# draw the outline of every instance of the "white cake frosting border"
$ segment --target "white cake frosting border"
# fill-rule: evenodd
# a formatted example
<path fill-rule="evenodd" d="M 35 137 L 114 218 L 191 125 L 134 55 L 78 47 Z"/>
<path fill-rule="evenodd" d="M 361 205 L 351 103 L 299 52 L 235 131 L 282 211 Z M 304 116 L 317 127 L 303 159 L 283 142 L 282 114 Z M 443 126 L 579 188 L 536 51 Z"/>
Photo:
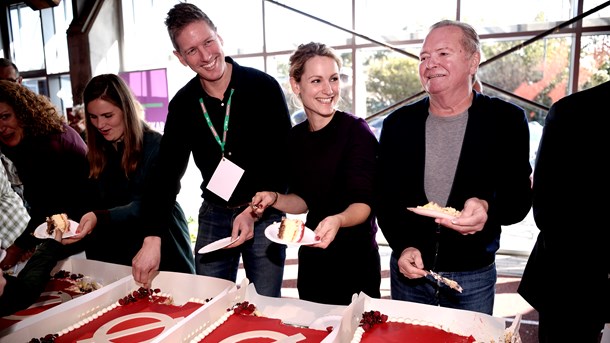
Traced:
<path fill-rule="evenodd" d="M 226 322 L 230 316 L 234 314 L 233 310 L 228 311 L 216 321 L 212 323 L 208 326 L 204 325 L 199 326 L 191 335 L 195 335 L 190 341 L 190 343 L 197 343 L 204 339 L 207 336 L 217 328 Z M 197 332 L 201 332 L 198 335 Z"/>
<path fill-rule="evenodd" d="M 85 317 L 76 323 L 69 326 L 57 332 L 58 337 L 80 328 L 85 325 L 97 319 L 107 313 L 120 306 L 118 299 L 117 301 L 106 307 L 98 310 L 99 306 L 88 311 L 81 315 Z M 154 295 L 162 298 L 173 299 L 170 293 L 161 293 Z M 203 304 L 205 303 L 205 300 L 200 299 L 196 298 L 190 298 L 187 302 L 191 302 Z M 178 306 L 183 306 L 181 305 L 175 305 Z"/>

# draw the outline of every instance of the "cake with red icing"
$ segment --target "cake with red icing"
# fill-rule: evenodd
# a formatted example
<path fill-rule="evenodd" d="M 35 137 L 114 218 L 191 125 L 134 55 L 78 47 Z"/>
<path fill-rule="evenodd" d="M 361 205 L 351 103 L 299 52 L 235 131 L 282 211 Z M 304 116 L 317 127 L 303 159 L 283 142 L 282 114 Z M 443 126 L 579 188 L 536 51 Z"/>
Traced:
<path fill-rule="evenodd" d="M 441 328 L 412 320 L 397 318 L 390 318 L 386 315 L 382 314 L 378 311 L 369 311 L 362 314 L 360 324 L 355 333 L 351 343 L 391 343 L 395 342 L 424 343 L 470 343 L 475 342 L 474 336 L 464 336 L 444 330 Z"/>
<path fill-rule="evenodd" d="M 201 343 L 226 341 L 235 342 L 262 343 L 274 342 L 289 337 L 297 335 L 299 343 L 318 343 L 328 336 L 332 328 L 325 330 L 318 330 L 309 328 L 286 325 L 279 319 L 270 318 L 261 316 L 254 305 L 247 302 L 243 302 L 236 305 L 233 309 L 229 309 L 226 314 L 190 341 L 192 343 Z"/>
<path fill-rule="evenodd" d="M 20 321 L 29 317 L 45 311 L 62 303 L 66 302 L 97 289 L 103 286 L 80 273 L 74 273 L 64 270 L 60 270 L 53 275 L 45 287 L 45 289 L 36 301 L 36 302 L 26 309 L 17 312 L 11 315 L 0 318 L 0 331 Z"/>
<path fill-rule="evenodd" d="M 84 318 L 80 321 L 54 334 L 49 334 L 44 337 L 31 339 L 29 343 L 43 343 L 52 342 L 56 343 L 89 341 L 90 342 L 108 342 L 121 343 L 144 342 L 151 340 L 202 306 L 205 301 L 192 299 L 181 306 L 172 305 L 172 296 L 165 294 L 161 294 L 159 289 L 152 290 L 141 287 L 111 305 Z"/>
<path fill-rule="evenodd" d="M 279 227 L 278 233 L 278 237 L 284 241 L 293 243 L 301 241 L 304 235 L 305 224 L 301 219 L 295 218 L 287 218 L 283 217 Z"/>

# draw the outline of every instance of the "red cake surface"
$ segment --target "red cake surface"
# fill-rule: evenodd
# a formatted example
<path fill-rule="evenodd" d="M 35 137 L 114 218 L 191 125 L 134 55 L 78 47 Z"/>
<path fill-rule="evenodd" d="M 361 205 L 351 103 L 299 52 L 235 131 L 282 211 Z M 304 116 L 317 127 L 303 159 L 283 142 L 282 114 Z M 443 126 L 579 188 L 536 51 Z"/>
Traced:
<path fill-rule="evenodd" d="M 112 305 L 77 322 L 55 334 L 48 334 L 43 337 L 30 339 L 30 343 L 38 343 L 89 342 L 102 342 L 125 343 L 148 342 L 202 306 L 204 302 L 188 302 L 181 306 L 171 305 L 171 297 L 159 295 L 160 289 L 153 290 L 141 287 L 141 288 L 122 298 Z"/>
<path fill-rule="evenodd" d="M 190 343 L 225 342 L 254 343 L 269 343 L 279 341 L 289 337 L 297 338 L 294 342 L 305 343 L 319 343 L 330 333 L 330 329 L 322 330 L 312 329 L 304 327 L 297 327 L 284 324 L 278 319 L 262 317 L 257 310 L 255 305 L 246 301 L 237 304 L 218 320 L 213 325 L 209 326 L 197 336 L 192 339 Z"/>
<path fill-rule="evenodd" d="M 60 271 L 53 276 L 47 284 L 44 291 L 37 300 L 36 302 L 26 309 L 17 312 L 11 315 L 0 318 L 0 331 L 16 323 L 29 317 L 45 311 L 60 304 L 71 300 L 89 292 L 79 288 L 78 285 L 85 277 L 81 274 L 71 274 L 66 271 Z"/>
<path fill-rule="evenodd" d="M 201 307 L 202 303 L 188 302 L 182 306 L 169 305 L 143 301 L 116 307 L 94 320 L 60 336 L 55 338 L 54 343 L 86 341 L 97 342 L 129 343 L 149 341 L 173 326 L 177 322 Z"/>
<path fill-rule="evenodd" d="M 475 341 L 474 336 L 463 336 L 453 333 L 431 326 L 408 323 L 402 320 L 389 320 L 388 316 L 377 311 L 367 311 L 362 314 L 362 319 L 351 343 L 391 343 L 395 342 L 424 343 L 471 343 Z"/>
<path fill-rule="evenodd" d="M 225 322 L 201 340 L 199 342 L 205 343 L 210 342 L 220 342 L 228 338 L 230 342 L 251 343 L 266 343 L 274 342 L 282 338 L 299 334 L 303 335 L 304 339 L 299 341 L 299 343 L 320 342 L 330 333 L 325 330 L 319 330 L 289 326 L 284 324 L 278 319 L 245 315 L 235 314 L 229 317 Z"/>
<path fill-rule="evenodd" d="M 471 343 L 476 341 L 473 336 L 467 337 L 445 331 L 432 326 L 418 325 L 395 322 L 385 322 L 387 323 L 378 324 L 368 331 L 364 332 L 360 341 L 362 343 L 391 343 L 395 342 L 424 343 Z"/>

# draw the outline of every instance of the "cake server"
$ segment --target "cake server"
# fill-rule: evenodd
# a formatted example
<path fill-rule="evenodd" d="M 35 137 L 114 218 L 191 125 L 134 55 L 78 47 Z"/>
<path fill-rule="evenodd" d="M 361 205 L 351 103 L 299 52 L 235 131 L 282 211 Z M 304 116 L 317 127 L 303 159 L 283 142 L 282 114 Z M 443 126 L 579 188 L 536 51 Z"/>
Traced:
<path fill-rule="evenodd" d="M 435 272 L 431 270 L 430 269 L 429 273 L 434 279 L 461 293 L 462 293 L 463 289 L 457 282 L 448 278 L 442 276 Z"/>

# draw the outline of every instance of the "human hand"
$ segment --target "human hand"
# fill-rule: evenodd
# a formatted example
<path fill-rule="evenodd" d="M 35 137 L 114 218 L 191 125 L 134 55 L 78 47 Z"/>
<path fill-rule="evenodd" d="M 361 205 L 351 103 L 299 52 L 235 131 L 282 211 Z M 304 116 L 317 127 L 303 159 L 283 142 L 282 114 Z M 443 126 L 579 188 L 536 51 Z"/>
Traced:
<path fill-rule="evenodd" d="M 89 212 L 83 215 L 75 232 L 76 234 L 73 236 L 66 238 L 62 239 L 62 244 L 71 244 L 81 240 L 86 236 L 91 233 L 97 224 L 97 216 L 93 212 Z"/>
<path fill-rule="evenodd" d="M 32 257 L 36 250 L 36 247 L 24 251 L 21 257 L 20 262 L 26 262 Z"/>
<path fill-rule="evenodd" d="M 157 236 L 149 236 L 144 239 L 142 247 L 132 260 L 132 274 L 136 283 L 140 284 L 146 288 L 150 288 L 154 278 L 158 273 L 161 256 L 161 238 Z"/>
<path fill-rule="evenodd" d="M 55 229 L 54 232 L 54 237 L 53 237 L 55 241 L 62 243 L 62 236 L 65 233 L 58 229 Z"/>
<path fill-rule="evenodd" d="M 254 226 L 256 217 L 252 215 L 254 214 L 252 207 L 248 207 L 237 216 L 233 222 L 233 225 L 231 237 L 231 241 L 235 241 L 225 248 L 231 248 L 236 247 L 242 244 L 246 241 L 253 238 L 254 234 Z"/>
<path fill-rule="evenodd" d="M 416 248 L 412 247 L 407 247 L 409 248 L 404 249 L 399 258 L 397 262 L 399 270 L 405 277 L 412 279 L 424 277 L 427 275 L 427 271 L 424 270 L 423 260 L 421 256 L 421 252 Z"/>
<path fill-rule="evenodd" d="M 14 244 L 5 249 L 6 253 L 6 254 L 5 258 L 1 261 L 2 263 L 2 270 L 6 270 L 11 268 L 20 261 L 21 261 L 23 256 L 24 256 L 25 251 Z"/>
<path fill-rule="evenodd" d="M 258 217 L 262 216 L 263 212 L 269 207 L 274 206 L 280 195 L 276 192 L 264 191 L 262 192 L 257 192 L 252 199 L 251 205 L 252 209 L 256 215 Z"/>
<path fill-rule="evenodd" d="M 464 235 L 473 234 L 482 230 L 488 218 L 487 212 L 488 210 L 488 205 L 487 201 L 477 198 L 471 198 L 466 201 L 459 217 L 452 219 L 441 218 L 435 219 L 435 222 L 454 230 Z"/>
<path fill-rule="evenodd" d="M 316 238 L 320 240 L 320 243 L 313 244 L 312 247 L 316 247 L 324 249 L 328 247 L 334 240 L 340 228 L 341 224 L 341 220 L 336 216 L 328 216 L 321 221 L 318 225 L 314 231 Z"/>

